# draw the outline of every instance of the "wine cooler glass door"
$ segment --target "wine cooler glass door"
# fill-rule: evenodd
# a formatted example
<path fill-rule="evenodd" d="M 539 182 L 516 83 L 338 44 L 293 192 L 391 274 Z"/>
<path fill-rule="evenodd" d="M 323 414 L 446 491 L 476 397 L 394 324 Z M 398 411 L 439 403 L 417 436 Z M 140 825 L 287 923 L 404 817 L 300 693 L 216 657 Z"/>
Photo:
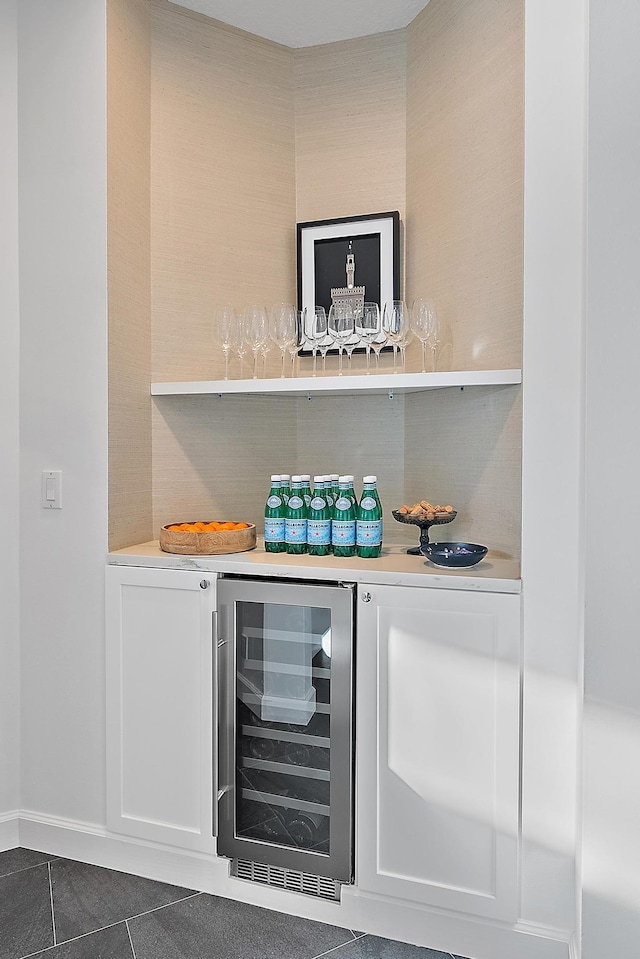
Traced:
<path fill-rule="evenodd" d="M 352 673 L 353 599 L 351 588 L 222 579 L 219 584 L 219 605 L 222 625 L 220 714 L 220 794 L 218 850 L 219 854 L 294 869 L 348 882 L 352 874 Z"/>

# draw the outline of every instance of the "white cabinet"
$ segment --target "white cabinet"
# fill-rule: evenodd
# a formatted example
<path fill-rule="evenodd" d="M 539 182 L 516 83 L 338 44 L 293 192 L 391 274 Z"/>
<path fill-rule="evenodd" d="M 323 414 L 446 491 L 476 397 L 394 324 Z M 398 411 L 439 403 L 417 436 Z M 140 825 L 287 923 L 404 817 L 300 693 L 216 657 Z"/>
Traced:
<path fill-rule="evenodd" d="M 357 884 L 363 891 L 481 916 L 512 920 L 517 917 L 520 690 L 520 597 L 515 595 L 393 586 L 359 586 L 358 596 L 357 681 Z"/>
<path fill-rule="evenodd" d="M 212 721 L 213 618 L 215 607 L 215 574 L 186 570 L 107 566 L 106 575 L 107 774 L 107 826 L 112 831 L 201 851 L 214 851 L 215 845 L 212 833 Z"/>

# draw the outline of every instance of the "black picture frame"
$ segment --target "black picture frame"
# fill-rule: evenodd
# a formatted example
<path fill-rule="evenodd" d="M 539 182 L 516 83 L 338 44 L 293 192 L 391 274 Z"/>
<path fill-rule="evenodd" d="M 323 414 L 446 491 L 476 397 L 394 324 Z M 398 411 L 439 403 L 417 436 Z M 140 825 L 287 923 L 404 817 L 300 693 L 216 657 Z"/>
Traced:
<path fill-rule="evenodd" d="M 312 312 L 316 305 L 325 307 L 327 313 L 331 302 L 331 287 L 346 287 L 346 254 L 349 249 L 355 256 L 355 286 L 365 286 L 365 300 L 378 303 L 382 312 L 386 303 L 400 298 L 400 260 L 399 256 L 400 218 L 398 210 L 347 217 L 297 223 L 297 290 L 298 310 Z M 309 346 L 302 327 L 299 340 L 301 352 L 308 352 Z"/>

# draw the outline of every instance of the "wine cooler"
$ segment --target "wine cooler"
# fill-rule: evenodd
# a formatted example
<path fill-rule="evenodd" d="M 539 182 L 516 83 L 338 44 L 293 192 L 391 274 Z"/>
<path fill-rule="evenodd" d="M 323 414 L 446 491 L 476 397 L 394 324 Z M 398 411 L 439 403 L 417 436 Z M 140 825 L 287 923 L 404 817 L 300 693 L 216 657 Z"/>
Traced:
<path fill-rule="evenodd" d="M 323 877 L 341 884 L 351 882 L 353 869 L 353 767 L 352 742 L 353 586 L 223 578 L 218 581 L 219 634 L 217 663 L 218 701 L 218 854 L 234 860 L 235 874 L 268 881 L 295 888 L 283 880 L 292 871 L 300 877 Z"/>

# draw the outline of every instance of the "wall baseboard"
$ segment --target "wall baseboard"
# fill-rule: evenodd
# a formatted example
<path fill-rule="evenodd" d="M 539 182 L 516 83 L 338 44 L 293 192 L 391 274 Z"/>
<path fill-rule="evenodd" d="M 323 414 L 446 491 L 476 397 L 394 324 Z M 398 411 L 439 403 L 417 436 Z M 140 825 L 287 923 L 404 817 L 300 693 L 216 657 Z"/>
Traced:
<path fill-rule="evenodd" d="M 19 844 L 19 812 L 16 810 L 0 814 L 0 852 L 16 848 Z"/>
<path fill-rule="evenodd" d="M 478 959 L 558 959 L 579 959 L 578 952 L 570 951 L 569 934 L 524 923 L 509 924 L 476 919 L 373 895 L 354 887 L 343 887 L 341 903 L 317 899 L 229 877 L 229 862 L 212 854 L 188 851 L 112 833 L 98 825 L 50 816 L 31 811 L 21 811 L 16 821 L 20 845 L 107 868 L 113 869 L 302 917 L 393 939 L 401 936 L 404 941 L 460 955 L 472 955 Z M 0 819 L 0 841 L 3 835 Z"/>

